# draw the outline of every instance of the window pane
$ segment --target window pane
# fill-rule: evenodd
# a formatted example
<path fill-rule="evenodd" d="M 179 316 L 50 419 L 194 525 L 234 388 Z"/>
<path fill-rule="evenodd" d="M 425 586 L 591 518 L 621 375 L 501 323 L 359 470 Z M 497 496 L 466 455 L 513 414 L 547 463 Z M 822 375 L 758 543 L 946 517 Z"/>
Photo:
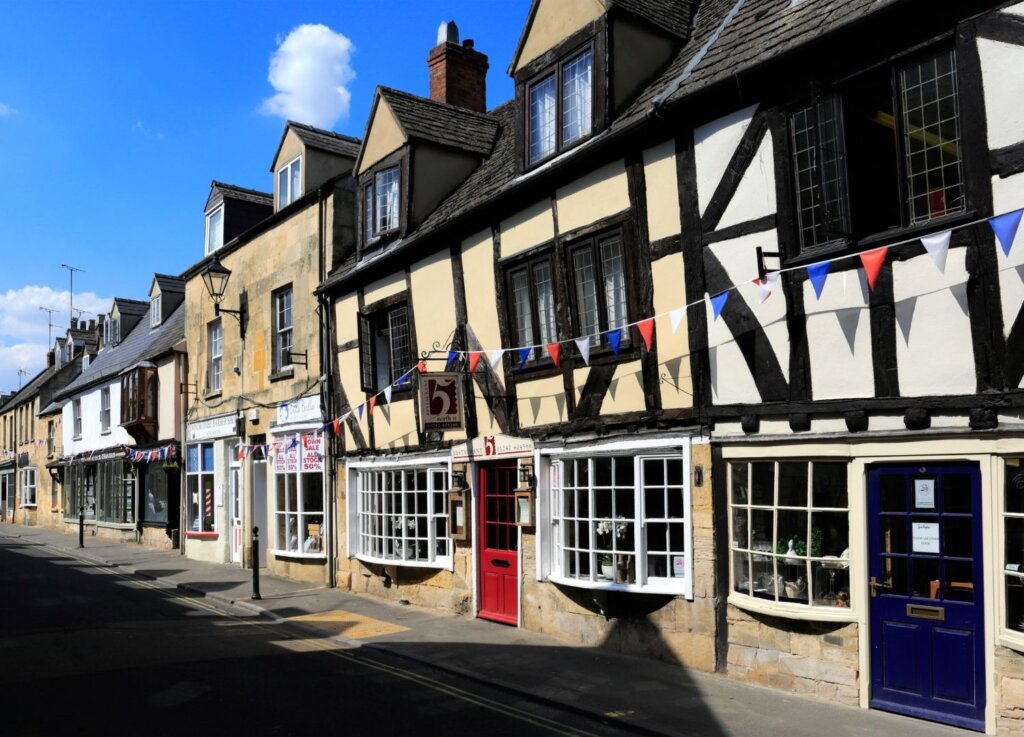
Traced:
<path fill-rule="evenodd" d="M 568 144 L 590 133 L 592 117 L 592 51 L 588 49 L 565 64 L 562 71 L 562 144 Z"/>
<path fill-rule="evenodd" d="M 289 203 L 287 190 L 288 188 L 288 176 L 287 169 L 281 169 L 278 174 L 278 201 L 277 205 L 278 209 L 285 207 Z"/>
<path fill-rule="evenodd" d="M 302 195 L 301 172 L 301 159 L 294 162 L 289 168 L 290 172 L 289 195 L 289 202 L 293 202 Z"/>
<path fill-rule="evenodd" d="M 376 232 L 381 233 L 398 228 L 399 204 L 399 167 L 393 167 L 376 174 L 375 178 L 376 198 Z"/>
<path fill-rule="evenodd" d="M 366 238 L 372 237 L 376 233 L 375 228 L 375 224 L 373 216 L 373 203 L 374 191 L 372 185 L 366 185 L 364 192 L 364 201 L 365 205 L 364 222 L 364 226 L 366 230 Z"/>
<path fill-rule="evenodd" d="M 609 329 L 624 326 L 627 322 L 625 274 L 621 242 L 617 237 L 602 242 L 600 246 L 604 284 L 604 294 L 607 316 L 607 325 L 602 329 Z"/>
<path fill-rule="evenodd" d="M 529 157 L 530 163 L 545 158 L 555 151 L 556 90 L 555 78 L 553 74 L 529 88 L 529 126 L 530 134 Z"/>
<path fill-rule="evenodd" d="M 411 367 L 411 350 L 409 334 L 408 313 L 407 307 L 401 306 L 388 313 L 388 331 L 390 339 L 391 375 L 389 383 L 393 383 Z"/>
<path fill-rule="evenodd" d="M 515 338 L 517 345 L 534 345 L 532 322 L 532 309 L 530 295 L 528 272 L 524 269 L 514 272 L 511 276 L 512 301 L 514 312 L 514 328 L 516 333 Z"/>
<path fill-rule="evenodd" d="M 554 291 L 551 273 L 551 265 L 547 259 L 534 265 L 533 274 L 537 298 L 537 313 L 540 343 L 546 344 L 554 341 L 556 336 L 555 321 Z"/>
<path fill-rule="evenodd" d="M 210 214 L 208 220 L 207 243 L 207 253 L 213 252 L 222 246 L 223 236 L 223 210 L 220 208 Z"/>
<path fill-rule="evenodd" d="M 950 50 L 901 68 L 899 75 L 899 89 L 902 99 L 902 132 L 904 147 L 909 218 L 911 223 L 921 222 L 948 213 L 964 210 L 955 57 Z"/>
<path fill-rule="evenodd" d="M 846 156 L 841 100 L 837 95 L 829 95 L 794 112 L 790 117 L 790 137 L 799 233 L 802 247 L 810 248 L 828 243 L 849 233 Z"/>
<path fill-rule="evenodd" d="M 596 282 L 594 273 L 593 254 L 591 248 L 579 248 L 572 252 L 573 272 L 576 291 L 576 313 L 580 336 L 590 336 L 592 345 L 598 345 L 600 341 L 599 330 L 599 319 Z"/>

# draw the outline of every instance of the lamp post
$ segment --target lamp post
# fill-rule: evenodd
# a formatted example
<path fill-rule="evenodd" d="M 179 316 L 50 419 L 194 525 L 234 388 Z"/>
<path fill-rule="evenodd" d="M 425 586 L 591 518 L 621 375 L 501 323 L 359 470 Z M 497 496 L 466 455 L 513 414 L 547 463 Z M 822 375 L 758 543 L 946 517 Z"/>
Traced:
<path fill-rule="evenodd" d="M 247 313 L 244 302 L 240 301 L 239 310 L 226 309 L 221 306 L 227 284 L 231 275 L 231 271 L 221 264 L 215 256 L 200 272 L 203 281 L 209 295 L 214 303 L 215 315 L 219 316 L 222 312 L 233 315 L 239 323 L 240 331 L 240 336 L 244 341 Z"/>

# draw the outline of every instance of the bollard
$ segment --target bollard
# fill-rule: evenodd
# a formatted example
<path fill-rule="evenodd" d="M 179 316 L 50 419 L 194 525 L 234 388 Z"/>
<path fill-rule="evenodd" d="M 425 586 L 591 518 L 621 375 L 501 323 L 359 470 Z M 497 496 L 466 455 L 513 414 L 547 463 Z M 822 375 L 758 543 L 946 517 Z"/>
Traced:
<path fill-rule="evenodd" d="M 79 519 L 79 548 L 84 548 L 84 506 L 80 506 Z"/>
<path fill-rule="evenodd" d="M 259 566 L 258 562 L 259 558 L 259 528 L 254 526 L 253 530 L 252 553 L 252 568 L 253 572 L 252 589 L 252 594 L 251 599 L 256 600 L 261 600 L 259 580 Z"/>

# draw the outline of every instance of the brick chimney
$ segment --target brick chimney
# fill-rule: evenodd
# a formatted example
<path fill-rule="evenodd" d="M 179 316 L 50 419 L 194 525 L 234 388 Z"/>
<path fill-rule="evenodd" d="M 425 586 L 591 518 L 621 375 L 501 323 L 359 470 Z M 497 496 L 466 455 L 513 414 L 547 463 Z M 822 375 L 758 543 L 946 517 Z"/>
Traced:
<path fill-rule="evenodd" d="M 434 101 L 457 106 L 480 112 L 486 112 L 486 74 L 489 67 L 487 56 L 475 50 L 473 40 L 467 39 L 460 45 L 458 28 L 454 21 L 440 23 L 436 45 L 429 53 L 427 59 L 430 78 L 430 96 Z"/>

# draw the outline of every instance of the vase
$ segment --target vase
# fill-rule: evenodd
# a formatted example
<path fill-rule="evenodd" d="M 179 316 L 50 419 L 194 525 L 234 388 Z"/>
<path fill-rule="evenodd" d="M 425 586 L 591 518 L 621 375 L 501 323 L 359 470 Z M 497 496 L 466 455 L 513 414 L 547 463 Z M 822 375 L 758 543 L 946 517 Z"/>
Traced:
<path fill-rule="evenodd" d="M 615 569 L 613 563 L 609 562 L 607 563 L 603 562 L 599 565 L 601 565 L 601 573 L 603 577 L 610 580 L 614 580 L 615 576 Z"/>

